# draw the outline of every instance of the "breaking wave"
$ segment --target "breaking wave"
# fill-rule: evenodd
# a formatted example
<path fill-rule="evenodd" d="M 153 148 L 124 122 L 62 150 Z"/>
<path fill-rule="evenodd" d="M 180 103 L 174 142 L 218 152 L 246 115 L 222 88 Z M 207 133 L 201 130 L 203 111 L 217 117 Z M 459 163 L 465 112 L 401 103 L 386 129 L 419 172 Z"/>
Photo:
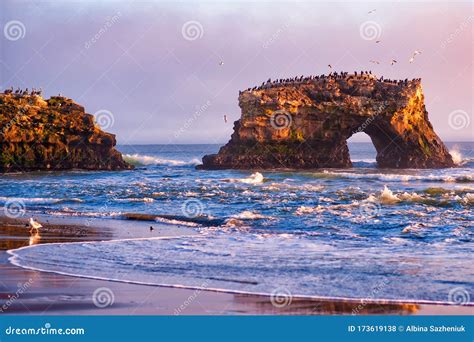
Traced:
<path fill-rule="evenodd" d="M 132 164 L 137 166 L 154 165 L 177 166 L 193 166 L 197 165 L 201 163 L 198 159 L 193 159 L 189 161 L 170 159 L 161 158 L 152 156 L 136 154 L 124 154 L 124 160 Z"/>

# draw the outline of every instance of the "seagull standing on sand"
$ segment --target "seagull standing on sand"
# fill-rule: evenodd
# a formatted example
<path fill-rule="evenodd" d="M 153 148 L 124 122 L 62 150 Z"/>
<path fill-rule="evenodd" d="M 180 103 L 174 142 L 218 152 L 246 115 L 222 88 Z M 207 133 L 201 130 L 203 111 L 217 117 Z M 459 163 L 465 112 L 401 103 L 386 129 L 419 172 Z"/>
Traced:
<path fill-rule="evenodd" d="M 30 218 L 29 223 L 30 229 L 31 227 L 30 232 L 34 230 L 36 230 L 36 232 L 38 232 L 40 228 L 44 227 L 39 223 L 40 222 L 34 220 L 34 218 Z"/>

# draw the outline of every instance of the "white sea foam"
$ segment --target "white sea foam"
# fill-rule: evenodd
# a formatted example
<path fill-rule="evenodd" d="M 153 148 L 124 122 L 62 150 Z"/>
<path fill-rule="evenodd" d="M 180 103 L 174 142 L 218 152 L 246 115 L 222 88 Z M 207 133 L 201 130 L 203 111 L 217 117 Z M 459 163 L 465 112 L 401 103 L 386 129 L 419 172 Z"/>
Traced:
<path fill-rule="evenodd" d="M 461 165 L 465 162 L 463 159 L 463 157 L 457 146 L 454 147 L 454 148 L 449 151 L 454 163 L 457 165 Z"/>
<path fill-rule="evenodd" d="M 392 286 L 383 287 L 374 300 L 427 303 L 446 302 L 445 288 L 433 279 L 433 274 L 450 274 L 452 281 L 460 281 L 472 276 L 461 262 L 453 262 L 450 257 L 433 263 L 431 255 L 415 254 L 416 262 L 423 265 L 415 278 L 410 272 L 410 265 L 398 262 L 412 257 L 413 251 L 409 250 L 401 253 L 395 250 L 393 255 L 385 253 L 386 244 L 379 244 L 358 250 L 343 248 L 313 239 L 309 240 L 284 233 L 276 236 L 272 234 L 235 234 L 230 239 L 228 234 L 132 239 L 101 242 L 54 243 L 22 248 L 8 251 L 10 263 L 23 268 L 81 277 L 150 285 L 170 286 L 180 288 L 200 288 L 205 280 L 207 290 L 222 291 L 237 293 L 270 294 L 275 287 L 286 287 L 293 297 L 321 297 L 345 299 L 361 299 L 373 288 L 374 284 L 389 279 Z M 375 279 L 367 280 L 366 273 L 374 274 Z M 391 239 L 396 244 L 409 240 Z M 427 285 L 418 291 L 420 281 Z M 357 272 L 352 271 L 351 264 L 357 265 Z M 340 267 L 339 273 L 333 272 Z"/>
<path fill-rule="evenodd" d="M 386 204 L 390 204 L 395 203 L 400 201 L 400 199 L 395 195 L 393 193 L 389 188 L 385 185 L 383 190 L 381 192 L 379 198 L 380 202 Z"/>
<path fill-rule="evenodd" d="M 263 219 L 268 218 L 270 217 L 261 214 L 246 210 L 238 214 L 233 216 L 233 218 L 238 219 L 244 219 L 248 220 L 257 219 Z"/>
<path fill-rule="evenodd" d="M 358 173 L 348 172 L 330 171 L 326 170 L 321 173 L 315 175 L 318 176 L 324 175 L 325 178 L 335 177 L 339 177 L 353 179 L 376 179 L 389 182 L 399 182 L 422 181 L 445 182 L 451 183 L 452 182 L 456 182 L 457 180 L 466 181 L 474 181 L 474 176 L 470 174 L 461 173 L 457 175 L 428 174 L 426 175 L 399 174 L 381 173 Z"/>
<path fill-rule="evenodd" d="M 128 162 L 135 165 L 161 165 L 176 166 L 197 165 L 201 162 L 197 159 L 193 159 L 188 161 L 169 159 L 152 156 L 136 154 L 124 154 L 124 159 Z"/>
<path fill-rule="evenodd" d="M 399 194 L 394 194 L 392 190 L 387 187 L 387 185 L 384 185 L 384 189 L 380 193 L 380 194 L 376 196 L 372 194 L 364 201 L 373 202 L 379 202 L 383 204 L 393 204 L 397 203 L 401 201 L 421 201 L 425 199 L 424 197 L 416 193 L 417 192 L 411 193 L 406 192 Z"/>
<path fill-rule="evenodd" d="M 246 184 L 259 184 L 263 183 L 264 179 L 264 176 L 259 172 L 255 172 L 248 177 L 240 179 L 230 179 L 227 181 L 234 182 L 238 182 Z"/>
<path fill-rule="evenodd" d="M 5 202 L 9 201 L 16 202 L 22 202 L 28 204 L 40 203 L 49 204 L 54 204 L 66 202 L 72 202 L 81 203 L 85 202 L 81 199 L 77 198 L 37 198 L 15 197 L 6 197 L 2 196 L 1 198 L 0 196 L 0 201 Z"/>

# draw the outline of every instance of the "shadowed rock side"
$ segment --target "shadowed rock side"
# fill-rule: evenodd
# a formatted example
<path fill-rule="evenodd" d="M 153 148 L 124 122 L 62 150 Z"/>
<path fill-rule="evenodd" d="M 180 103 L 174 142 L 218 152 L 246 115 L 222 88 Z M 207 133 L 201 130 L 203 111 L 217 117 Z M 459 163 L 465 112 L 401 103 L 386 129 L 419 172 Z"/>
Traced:
<path fill-rule="evenodd" d="M 103 131 L 95 124 L 93 115 L 85 113 L 84 108 L 73 101 L 59 96 L 45 100 L 40 96 L 34 95 L 0 94 L 0 172 L 47 170 L 85 169 L 90 170 L 114 170 L 129 169 L 134 168 L 124 161 L 121 154 L 114 147 L 116 143 L 114 135 Z"/>
<path fill-rule="evenodd" d="M 369 135 L 376 149 L 378 167 L 387 168 L 437 168 L 454 166 L 451 156 L 429 122 L 420 80 L 393 81 L 378 79 L 371 74 L 353 75 L 344 73 L 327 76 L 319 76 L 272 82 L 268 81 L 260 87 L 240 92 L 239 105 L 242 112 L 240 120 L 236 121 L 231 139 L 217 154 L 204 156 L 203 163 L 199 168 L 208 169 L 295 168 L 352 167 L 346 140 L 357 132 L 364 132 Z"/>

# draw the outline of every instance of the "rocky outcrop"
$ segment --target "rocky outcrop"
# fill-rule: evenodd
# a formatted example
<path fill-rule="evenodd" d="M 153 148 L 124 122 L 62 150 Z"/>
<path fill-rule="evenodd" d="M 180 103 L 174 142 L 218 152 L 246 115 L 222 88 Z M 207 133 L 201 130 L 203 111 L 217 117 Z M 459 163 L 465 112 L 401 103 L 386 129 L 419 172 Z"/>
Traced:
<path fill-rule="evenodd" d="M 424 104 L 424 97 L 420 79 L 400 81 L 378 79 L 371 74 L 354 75 L 344 74 L 336 75 L 311 77 L 265 83 L 260 87 L 240 92 L 239 103 L 242 118 L 234 123 L 234 131 L 229 142 L 215 155 L 206 155 L 200 168 L 206 169 L 301 168 L 315 168 L 352 167 L 346 140 L 357 132 L 364 132 L 369 135 L 376 149 L 378 167 L 387 168 L 433 168 L 450 167 L 454 165 L 449 152 L 434 131 Z"/>
<path fill-rule="evenodd" d="M 95 124 L 93 115 L 85 113 L 84 108 L 70 99 L 58 96 L 45 100 L 39 95 L 22 95 L 9 93 L 0 95 L 0 172 L 46 170 L 86 169 L 91 170 L 114 170 L 129 169 L 133 167 L 122 159 L 122 155 L 114 148 L 116 141 L 114 135 L 103 131 Z"/>

